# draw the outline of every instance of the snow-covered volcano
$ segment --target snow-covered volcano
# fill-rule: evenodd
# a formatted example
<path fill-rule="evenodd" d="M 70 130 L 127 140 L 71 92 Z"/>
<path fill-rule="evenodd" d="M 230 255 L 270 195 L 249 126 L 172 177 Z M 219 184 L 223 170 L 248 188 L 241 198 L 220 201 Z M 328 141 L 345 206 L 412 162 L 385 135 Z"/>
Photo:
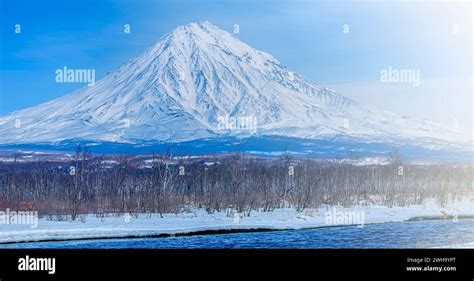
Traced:
<path fill-rule="evenodd" d="M 397 115 L 368 108 L 329 89 L 320 86 L 293 72 L 269 54 L 255 49 L 208 22 L 201 22 L 181 26 L 162 37 L 160 41 L 140 55 L 96 82 L 94 86 L 86 86 L 67 95 L 45 103 L 0 117 L 0 144 L 14 144 L 44 142 L 54 142 L 71 139 L 133 143 L 144 141 L 165 141 L 176 142 L 220 137 L 224 135 L 270 135 L 311 139 L 325 139 L 339 137 L 378 142 L 413 141 L 420 143 L 456 143 L 469 141 L 469 137 L 454 128 L 447 128 L 432 122 Z M 222 119 L 247 118 L 255 122 L 256 128 L 241 130 L 226 125 L 222 127 Z"/>

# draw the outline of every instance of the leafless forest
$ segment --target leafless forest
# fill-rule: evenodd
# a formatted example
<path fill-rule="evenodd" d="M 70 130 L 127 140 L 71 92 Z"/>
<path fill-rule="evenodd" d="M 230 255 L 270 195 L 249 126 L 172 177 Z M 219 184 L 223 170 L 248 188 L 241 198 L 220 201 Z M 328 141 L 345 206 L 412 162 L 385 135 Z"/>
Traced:
<path fill-rule="evenodd" d="M 355 204 L 378 203 L 390 206 L 401 206 L 421 203 L 428 198 L 435 198 L 441 204 L 474 192 L 473 185 L 474 165 L 439 164 L 419 165 L 404 163 L 396 153 L 391 156 L 389 164 L 365 165 L 297 158 L 285 154 L 277 159 L 259 158 L 237 153 L 209 160 L 174 157 L 169 153 L 155 155 L 145 164 L 134 161 L 133 157 L 116 156 L 113 161 L 103 156 L 92 155 L 84 148 L 78 148 L 72 161 L 35 161 L 23 162 L 15 160 L 9 163 L 0 163 L 0 209 L 35 210 L 45 216 L 67 216 L 76 219 L 79 215 L 87 213 L 103 214 L 108 213 L 177 213 L 193 207 L 204 208 L 208 213 L 232 210 L 249 214 L 253 210 L 268 211 L 285 206 L 290 206 L 300 211 L 325 204 L 337 204 L 348 206 Z"/>

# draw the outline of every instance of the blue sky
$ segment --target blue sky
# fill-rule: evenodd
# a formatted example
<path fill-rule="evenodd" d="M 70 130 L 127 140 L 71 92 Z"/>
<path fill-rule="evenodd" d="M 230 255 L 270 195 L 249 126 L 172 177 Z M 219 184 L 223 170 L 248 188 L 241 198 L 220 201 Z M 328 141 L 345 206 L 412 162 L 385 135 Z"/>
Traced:
<path fill-rule="evenodd" d="M 388 1 L 383 3 L 375 1 L 225 1 L 186 1 L 182 0 L 162 1 L 141 0 L 129 1 L 55 0 L 25 1 L 0 0 L 0 115 L 47 101 L 85 85 L 79 84 L 55 83 L 55 70 L 64 66 L 71 68 L 95 68 L 99 78 L 142 52 L 167 32 L 182 24 L 207 20 L 222 28 L 231 32 L 235 23 L 240 26 L 240 32 L 236 36 L 253 47 L 268 52 L 293 70 L 322 85 L 329 85 L 363 103 L 404 114 L 450 122 L 449 118 L 472 120 L 468 113 L 472 110 L 472 84 L 465 77 L 472 78 L 472 8 L 470 3 Z M 394 85 L 390 90 L 379 82 L 380 70 L 390 66 L 397 68 L 420 69 L 422 86 L 415 89 Z M 448 109 L 442 100 L 452 98 L 457 93 L 462 101 Z M 452 81 L 462 81 L 467 84 L 453 94 L 449 86 Z M 422 109 L 423 100 L 435 96 L 431 112 Z M 131 24 L 131 33 L 126 35 L 123 31 L 124 24 Z M 15 24 L 21 24 L 21 34 L 14 34 Z M 442 93 L 435 83 L 444 83 Z M 348 33 L 342 32 L 345 24 L 350 28 Z M 385 91 L 376 95 L 367 93 L 380 91 Z M 400 90 L 406 95 L 396 96 Z"/>

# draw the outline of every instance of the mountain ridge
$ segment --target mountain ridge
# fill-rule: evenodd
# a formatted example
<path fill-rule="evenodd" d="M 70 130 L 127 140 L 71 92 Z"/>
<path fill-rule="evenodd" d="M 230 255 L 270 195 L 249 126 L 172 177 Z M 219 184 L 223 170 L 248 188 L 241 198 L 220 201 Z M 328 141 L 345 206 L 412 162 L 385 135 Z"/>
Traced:
<path fill-rule="evenodd" d="M 54 100 L 0 117 L 0 144 L 55 142 L 70 139 L 77 139 L 131 143 L 150 140 L 176 142 L 227 136 L 269 135 L 315 139 L 343 136 L 365 141 L 388 142 L 398 139 L 413 140 L 433 140 L 437 143 L 469 143 L 470 139 L 459 130 L 444 127 L 434 122 L 399 116 L 395 114 L 368 108 L 327 88 L 321 86 L 290 70 L 271 55 L 255 49 L 207 21 L 181 26 L 166 34 L 157 42 L 140 55 L 132 59 L 96 82 L 93 87 L 84 87 Z M 255 130 L 237 130 L 233 127 L 221 129 L 218 121 L 224 116 L 233 118 L 254 117 L 257 125 Z M 21 120 L 21 127 L 14 126 L 17 119 Z"/>

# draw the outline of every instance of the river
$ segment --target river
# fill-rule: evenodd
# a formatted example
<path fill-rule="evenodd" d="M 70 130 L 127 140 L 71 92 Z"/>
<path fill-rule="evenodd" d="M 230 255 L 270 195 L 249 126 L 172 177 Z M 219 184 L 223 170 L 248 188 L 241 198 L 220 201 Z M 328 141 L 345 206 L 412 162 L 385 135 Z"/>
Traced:
<path fill-rule="evenodd" d="M 83 248 L 92 249 L 129 248 L 164 249 L 177 248 L 181 249 L 200 248 L 279 248 L 302 249 L 329 248 L 420 248 L 439 247 L 450 245 L 470 243 L 474 242 L 474 219 L 463 219 L 458 221 L 448 220 L 435 220 L 413 221 L 373 224 L 368 224 L 363 227 L 351 226 L 344 226 L 294 230 L 259 232 L 201 235 L 153 238 L 101 239 L 24 243 L 0 245 L 0 248 Z"/>

